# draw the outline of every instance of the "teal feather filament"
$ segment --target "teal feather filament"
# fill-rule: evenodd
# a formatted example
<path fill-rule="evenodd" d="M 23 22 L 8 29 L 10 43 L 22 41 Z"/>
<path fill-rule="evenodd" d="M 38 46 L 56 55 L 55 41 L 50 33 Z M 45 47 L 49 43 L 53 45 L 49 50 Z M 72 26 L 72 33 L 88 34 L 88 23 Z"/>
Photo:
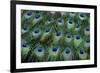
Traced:
<path fill-rule="evenodd" d="M 26 27 L 25 25 L 28 25 L 26 24 L 24 24 L 24 26 L 23 28 L 22 26 L 21 33 L 23 34 L 29 31 L 29 27 L 28 26 Z"/>
<path fill-rule="evenodd" d="M 64 24 L 64 22 L 62 18 L 58 18 L 57 21 L 57 25 L 59 26 L 63 26 Z"/>
<path fill-rule="evenodd" d="M 26 33 L 27 32 L 28 32 L 27 28 L 23 28 L 21 31 L 22 34 Z"/>
<path fill-rule="evenodd" d="M 62 55 L 65 61 L 66 60 L 72 60 L 72 52 L 70 48 L 65 48 L 62 53 Z"/>
<path fill-rule="evenodd" d="M 67 27 L 69 30 L 74 28 L 75 27 L 75 23 L 74 23 L 73 19 L 68 19 L 67 22 Z"/>
<path fill-rule="evenodd" d="M 34 38 L 38 38 L 41 34 L 41 30 L 39 29 L 35 29 L 32 33 L 32 34 Z"/>
<path fill-rule="evenodd" d="M 43 41 L 45 41 L 49 36 L 50 38 L 51 29 L 50 28 L 46 28 L 40 40 Z"/>
<path fill-rule="evenodd" d="M 81 25 L 80 24 L 76 24 L 75 31 L 79 31 L 81 27 Z"/>
<path fill-rule="evenodd" d="M 74 12 L 70 12 L 69 14 L 72 18 L 73 17 L 76 15 Z"/>
<path fill-rule="evenodd" d="M 57 43 L 60 41 L 60 40 L 62 36 L 62 33 L 57 31 L 56 33 L 55 31 L 54 37 L 54 41 L 52 42 Z"/>
<path fill-rule="evenodd" d="M 69 43 L 72 41 L 72 35 L 71 34 L 67 34 L 65 38 L 65 40 L 68 44 Z"/>
<path fill-rule="evenodd" d="M 86 52 L 82 49 L 80 49 L 78 55 L 79 53 L 79 58 L 82 60 L 86 60 L 88 56 Z"/>
<path fill-rule="evenodd" d="M 36 14 L 34 17 L 33 22 L 32 20 L 33 25 L 34 25 L 42 19 L 42 15 L 40 14 Z"/>
<path fill-rule="evenodd" d="M 52 24 L 54 21 L 54 20 L 51 16 L 46 22 L 45 20 L 45 25 L 47 25 L 47 26 Z"/>
<path fill-rule="evenodd" d="M 29 18 L 32 17 L 32 11 L 27 11 L 24 16 L 27 20 Z"/>
<path fill-rule="evenodd" d="M 81 38 L 80 34 L 79 34 L 75 36 L 74 39 L 74 45 L 75 47 L 79 47 L 82 42 L 82 38 Z"/>
<path fill-rule="evenodd" d="M 36 47 L 34 50 L 34 52 L 38 61 L 43 61 L 44 57 L 44 55 L 45 51 L 43 47 Z"/>
<path fill-rule="evenodd" d="M 86 27 L 84 31 L 85 35 L 88 36 L 90 35 L 90 28 L 88 27 Z"/>
<path fill-rule="evenodd" d="M 75 33 L 73 34 L 77 34 L 81 32 L 81 25 L 80 24 L 76 24 L 73 32 Z"/>
<path fill-rule="evenodd" d="M 59 48 L 55 46 L 53 46 L 49 48 L 49 51 L 48 60 L 53 61 L 57 60 L 57 59 L 59 52 Z"/>
<path fill-rule="evenodd" d="M 81 20 L 85 20 L 86 18 L 86 14 L 85 13 L 81 13 L 80 12 L 79 17 Z"/>
<path fill-rule="evenodd" d="M 30 51 L 29 46 L 26 42 L 22 42 L 21 45 L 21 57 L 22 61 L 26 61 L 25 60 L 27 56 L 29 51 Z"/>
<path fill-rule="evenodd" d="M 89 48 L 90 46 L 90 40 L 88 39 L 86 39 L 85 43 L 84 41 L 84 46 L 85 48 Z"/>

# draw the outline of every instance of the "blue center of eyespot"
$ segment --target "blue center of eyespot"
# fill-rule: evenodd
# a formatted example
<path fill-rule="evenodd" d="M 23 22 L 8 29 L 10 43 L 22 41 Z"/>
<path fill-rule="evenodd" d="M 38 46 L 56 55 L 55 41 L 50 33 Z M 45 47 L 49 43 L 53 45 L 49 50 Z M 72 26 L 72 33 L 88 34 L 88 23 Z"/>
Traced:
<path fill-rule="evenodd" d="M 91 43 L 90 42 L 89 38 L 88 40 L 86 40 L 87 43 Z"/>
<path fill-rule="evenodd" d="M 67 48 L 65 51 L 66 54 L 69 54 L 70 52 L 69 48 L 68 50 Z"/>
<path fill-rule="evenodd" d="M 29 16 L 31 16 L 32 15 L 32 11 L 28 11 L 27 14 Z"/>
<path fill-rule="evenodd" d="M 71 24 L 73 23 L 73 20 L 71 19 L 67 21 Z"/>
<path fill-rule="evenodd" d="M 68 33 L 67 38 L 71 38 L 71 35 L 69 34 Z"/>
<path fill-rule="evenodd" d="M 53 52 L 56 52 L 57 50 L 56 46 L 55 48 L 54 46 L 52 49 Z"/>
<path fill-rule="evenodd" d="M 78 41 L 80 39 L 80 35 L 77 35 L 76 38 Z"/>
<path fill-rule="evenodd" d="M 84 13 L 80 13 L 80 14 L 81 17 L 85 17 L 85 14 Z"/>
<path fill-rule="evenodd" d="M 86 31 L 90 31 L 90 29 L 88 28 L 86 28 Z"/>
<path fill-rule="evenodd" d="M 38 32 L 41 30 L 37 29 L 33 31 L 36 33 L 40 33 Z"/>
<path fill-rule="evenodd" d="M 81 48 L 80 53 L 80 54 L 84 54 L 84 52 Z"/>
<path fill-rule="evenodd" d="M 78 24 L 77 23 L 76 28 L 80 28 L 80 25 Z"/>
<path fill-rule="evenodd" d="M 42 48 L 38 48 L 38 52 L 42 52 L 44 50 Z"/>
<path fill-rule="evenodd" d="M 61 34 L 61 32 L 56 32 L 56 36 L 60 36 Z"/>
<path fill-rule="evenodd" d="M 27 45 L 28 44 L 24 43 L 23 42 L 22 47 L 27 47 Z"/>
<path fill-rule="evenodd" d="M 35 17 L 36 19 L 40 18 L 40 15 L 36 15 Z"/>
<path fill-rule="evenodd" d="M 45 30 L 45 32 L 49 32 L 51 30 L 49 28 Z"/>

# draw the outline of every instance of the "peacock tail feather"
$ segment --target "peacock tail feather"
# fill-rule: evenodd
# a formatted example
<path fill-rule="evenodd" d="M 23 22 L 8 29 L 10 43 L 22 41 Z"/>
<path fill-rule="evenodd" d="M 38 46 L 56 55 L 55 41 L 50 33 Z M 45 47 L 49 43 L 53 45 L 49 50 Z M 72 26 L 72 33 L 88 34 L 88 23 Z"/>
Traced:
<path fill-rule="evenodd" d="M 63 12 L 47 11 L 25 10 L 21 10 L 21 62 L 42 62 L 57 61 L 61 61 L 78 60 L 86 60 L 90 59 L 90 15 L 89 13 L 77 12 Z"/>

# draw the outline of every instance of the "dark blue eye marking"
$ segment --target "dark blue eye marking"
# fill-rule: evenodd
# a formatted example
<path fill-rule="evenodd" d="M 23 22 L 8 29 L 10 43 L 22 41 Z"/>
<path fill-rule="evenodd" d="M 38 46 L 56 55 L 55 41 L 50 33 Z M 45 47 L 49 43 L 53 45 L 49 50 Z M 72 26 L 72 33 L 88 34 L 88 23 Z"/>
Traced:
<path fill-rule="evenodd" d="M 24 43 L 23 42 L 22 47 L 27 47 L 27 45 L 28 44 Z"/>
<path fill-rule="evenodd" d="M 80 13 L 80 14 L 81 17 L 85 17 L 85 14 L 84 13 Z"/>
<path fill-rule="evenodd" d="M 65 51 L 66 54 L 69 54 L 70 52 L 69 48 L 68 50 L 67 48 Z"/>
<path fill-rule="evenodd" d="M 50 30 L 50 28 L 49 28 L 45 30 L 45 32 L 49 32 Z"/>
<path fill-rule="evenodd" d="M 80 28 L 80 25 L 78 24 L 77 23 L 76 28 Z"/>
<path fill-rule="evenodd" d="M 38 52 L 42 52 L 43 50 L 43 48 L 38 48 Z"/>
<path fill-rule="evenodd" d="M 61 23 L 62 22 L 62 18 L 58 18 L 58 22 Z"/>
<path fill-rule="evenodd" d="M 31 16 L 32 15 L 32 11 L 28 11 L 27 14 L 29 16 Z"/>
<path fill-rule="evenodd" d="M 36 19 L 40 18 L 40 15 L 35 15 L 35 17 Z"/>
<path fill-rule="evenodd" d="M 41 31 L 39 29 L 35 29 L 34 31 L 35 33 L 39 33 Z"/>
<path fill-rule="evenodd" d="M 52 49 L 53 52 L 56 52 L 57 50 L 56 46 L 55 48 L 54 46 Z"/>
<path fill-rule="evenodd" d="M 80 53 L 80 54 L 84 54 L 84 52 L 81 48 Z"/>
<path fill-rule="evenodd" d="M 69 34 L 68 33 L 67 38 L 71 38 L 72 36 Z"/>
<path fill-rule="evenodd" d="M 90 43 L 90 40 L 88 39 L 85 41 L 88 43 Z"/>
<path fill-rule="evenodd" d="M 69 18 L 68 23 L 72 24 L 74 22 L 72 21 L 74 20 L 70 19 Z"/>
<path fill-rule="evenodd" d="M 56 36 L 60 36 L 61 34 L 61 32 L 56 32 Z"/>
<path fill-rule="evenodd" d="M 78 41 L 80 39 L 80 35 L 77 35 L 76 38 Z"/>
<path fill-rule="evenodd" d="M 87 26 L 86 31 L 90 31 L 90 28 L 88 27 Z"/>

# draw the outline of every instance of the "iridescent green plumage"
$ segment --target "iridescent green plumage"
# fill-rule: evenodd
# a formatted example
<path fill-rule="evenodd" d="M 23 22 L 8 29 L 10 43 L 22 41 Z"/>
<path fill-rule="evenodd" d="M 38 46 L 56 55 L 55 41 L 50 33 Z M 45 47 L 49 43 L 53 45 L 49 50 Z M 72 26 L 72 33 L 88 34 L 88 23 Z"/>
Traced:
<path fill-rule="evenodd" d="M 21 39 L 22 43 L 21 50 L 21 61 L 24 62 L 37 62 L 54 61 L 61 61 L 78 60 L 85 60 L 90 58 L 90 15 L 89 13 L 73 12 L 60 12 L 42 11 L 26 10 L 22 10 L 21 13 Z"/>

